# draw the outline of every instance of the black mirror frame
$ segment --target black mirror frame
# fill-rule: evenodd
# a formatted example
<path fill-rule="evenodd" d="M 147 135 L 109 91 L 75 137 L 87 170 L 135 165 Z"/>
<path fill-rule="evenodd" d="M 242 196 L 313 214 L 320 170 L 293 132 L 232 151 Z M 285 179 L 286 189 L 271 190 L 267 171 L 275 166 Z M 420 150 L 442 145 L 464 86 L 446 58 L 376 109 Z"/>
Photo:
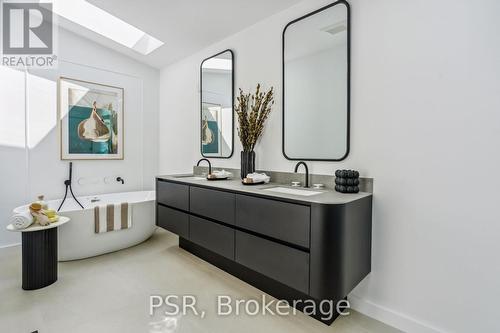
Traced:
<path fill-rule="evenodd" d="M 305 15 L 290 22 L 284 27 L 282 35 L 282 153 L 287 160 L 325 161 L 330 162 L 341 161 L 347 158 L 350 152 L 350 101 L 351 89 L 350 85 L 351 63 L 351 21 L 350 6 L 346 0 L 339 0 L 335 2 Z M 345 155 L 338 159 L 324 159 L 302 158 L 292 158 L 286 155 L 285 148 L 285 32 L 289 26 L 295 23 L 336 5 L 345 5 L 347 12 L 347 111 L 347 130 L 346 151 Z"/>
<path fill-rule="evenodd" d="M 228 159 L 232 157 L 234 153 L 234 123 L 235 119 L 234 114 L 234 60 L 234 53 L 231 49 L 227 49 L 218 53 L 207 58 L 203 59 L 200 65 L 200 117 L 199 121 L 200 131 L 200 139 L 199 137 L 200 145 L 200 153 L 202 157 L 209 158 Z M 229 156 L 207 156 L 203 154 L 203 147 L 201 138 L 202 136 L 202 128 L 201 124 L 202 114 L 203 109 L 202 108 L 203 103 L 202 98 L 203 89 L 202 82 L 202 74 L 203 76 L 202 67 L 204 62 L 212 58 L 227 52 L 230 52 L 231 56 L 231 78 L 232 82 L 231 87 L 231 112 L 232 125 L 231 127 L 232 131 L 231 135 L 232 139 L 231 152 Z"/>

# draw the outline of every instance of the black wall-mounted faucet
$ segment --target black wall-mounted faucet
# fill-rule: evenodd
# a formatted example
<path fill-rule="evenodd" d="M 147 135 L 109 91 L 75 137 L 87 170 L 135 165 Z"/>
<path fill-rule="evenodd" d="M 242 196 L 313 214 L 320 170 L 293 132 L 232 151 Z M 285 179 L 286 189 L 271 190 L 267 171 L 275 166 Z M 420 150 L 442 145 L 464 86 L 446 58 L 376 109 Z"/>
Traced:
<path fill-rule="evenodd" d="M 117 177 L 116 180 L 118 182 L 122 182 L 120 183 L 124 184 L 124 179 L 121 177 Z"/>
<path fill-rule="evenodd" d="M 298 169 L 299 166 L 302 165 L 305 167 L 305 186 L 306 188 L 309 187 L 309 172 L 308 167 L 306 163 L 302 161 L 299 161 L 295 166 L 294 172 L 297 173 Z"/>
<path fill-rule="evenodd" d="M 202 161 L 206 161 L 208 164 L 209 169 L 208 174 L 210 175 L 212 172 L 212 167 L 211 163 L 208 159 L 204 158 L 200 159 L 197 163 L 197 166 L 199 166 L 199 165 Z"/>
<path fill-rule="evenodd" d="M 60 205 L 57 210 L 59 212 L 63 205 L 67 197 L 68 193 L 68 188 L 73 198 L 78 205 L 83 209 L 84 209 L 83 205 L 78 201 L 74 194 L 72 190 L 72 162 L 69 162 L 69 175 L 68 179 L 64 181 L 65 188 L 65 192 L 64 197 L 60 204 Z"/>

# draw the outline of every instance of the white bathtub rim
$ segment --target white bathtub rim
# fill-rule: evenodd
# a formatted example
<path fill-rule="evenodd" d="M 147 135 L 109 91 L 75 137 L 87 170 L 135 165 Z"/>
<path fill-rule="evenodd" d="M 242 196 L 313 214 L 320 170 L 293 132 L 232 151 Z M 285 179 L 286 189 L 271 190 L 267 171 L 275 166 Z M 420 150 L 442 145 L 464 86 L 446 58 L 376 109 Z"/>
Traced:
<path fill-rule="evenodd" d="M 76 197 L 81 203 L 85 202 L 86 203 L 92 199 L 96 198 L 118 196 L 118 195 L 123 196 L 132 194 L 137 195 L 142 192 L 144 195 L 143 199 L 131 200 L 120 200 L 120 202 L 113 202 L 101 201 L 97 202 L 92 205 L 84 205 L 84 209 L 93 209 L 95 205 L 101 205 L 110 203 L 114 203 L 127 202 L 131 204 L 138 203 L 155 201 L 155 190 L 146 190 L 142 191 L 138 191 L 116 192 L 104 193 L 92 195 L 78 196 Z M 60 212 L 60 213 L 80 211 L 83 210 L 77 204 L 72 197 L 68 196 Z M 61 202 L 62 198 L 59 199 L 49 200 L 46 201 L 51 209 L 57 209 Z M 29 209 L 30 204 L 26 204 L 17 207 L 13 209 L 13 214 L 25 212 Z M 67 209 L 68 206 L 75 206 L 75 209 Z"/>

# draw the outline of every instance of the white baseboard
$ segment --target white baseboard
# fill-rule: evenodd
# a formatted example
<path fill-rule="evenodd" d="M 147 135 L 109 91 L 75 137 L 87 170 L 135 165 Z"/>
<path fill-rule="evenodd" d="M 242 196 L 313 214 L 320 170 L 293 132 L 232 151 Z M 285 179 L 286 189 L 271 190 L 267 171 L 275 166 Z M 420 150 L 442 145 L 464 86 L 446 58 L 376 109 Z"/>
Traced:
<path fill-rule="evenodd" d="M 446 333 L 446 331 L 435 327 L 430 324 L 407 315 L 388 308 L 365 299 L 363 299 L 356 295 L 350 294 L 348 298 L 352 309 L 365 315 L 380 321 L 386 324 L 408 333 Z"/>
<path fill-rule="evenodd" d="M 12 244 L 4 245 L 0 246 L 0 249 L 12 247 L 16 246 L 20 246 L 22 244 L 20 243 L 14 243 Z"/>

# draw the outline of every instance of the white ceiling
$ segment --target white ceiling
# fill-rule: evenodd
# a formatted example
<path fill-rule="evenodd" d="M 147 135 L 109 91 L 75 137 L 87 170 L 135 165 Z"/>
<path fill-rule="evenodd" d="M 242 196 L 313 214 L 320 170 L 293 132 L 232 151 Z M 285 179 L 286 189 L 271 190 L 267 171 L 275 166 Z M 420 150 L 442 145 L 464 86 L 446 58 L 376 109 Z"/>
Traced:
<path fill-rule="evenodd" d="M 131 0 L 86 0 L 93 4 L 166 43 L 148 55 L 144 56 L 85 28 L 59 17 L 60 24 L 65 28 L 76 33 L 154 67 L 160 68 L 198 51 L 254 24 L 263 19 L 287 8 L 302 0 L 147 0 L 143 1 Z"/>

